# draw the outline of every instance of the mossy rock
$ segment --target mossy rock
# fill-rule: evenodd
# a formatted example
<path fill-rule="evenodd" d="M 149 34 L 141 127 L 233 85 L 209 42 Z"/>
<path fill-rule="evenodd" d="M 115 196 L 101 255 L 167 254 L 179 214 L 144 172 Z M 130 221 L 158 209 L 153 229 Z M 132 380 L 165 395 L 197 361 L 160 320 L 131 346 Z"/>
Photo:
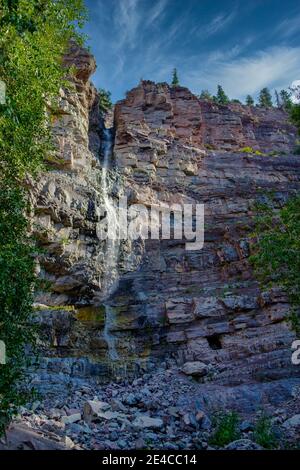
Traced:
<path fill-rule="evenodd" d="M 78 321 L 85 323 L 95 323 L 99 324 L 104 325 L 105 321 L 105 307 L 106 306 L 102 305 L 97 307 L 93 306 L 89 306 L 80 308 L 77 311 L 76 317 Z"/>

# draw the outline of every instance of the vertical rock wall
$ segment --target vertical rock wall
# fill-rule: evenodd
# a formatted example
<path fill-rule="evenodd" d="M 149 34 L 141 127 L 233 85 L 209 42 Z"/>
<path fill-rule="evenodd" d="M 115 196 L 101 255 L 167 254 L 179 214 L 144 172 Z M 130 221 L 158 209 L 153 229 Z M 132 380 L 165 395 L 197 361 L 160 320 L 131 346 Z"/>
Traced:
<path fill-rule="evenodd" d="M 200 251 L 186 251 L 184 240 L 174 240 L 122 243 L 118 268 L 119 284 L 109 300 L 103 291 L 103 277 L 105 273 L 105 243 L 97 239 L 97 224 L 100 220 L 99 208 L 102 202 L 100 145 L 101 129 L 97 92 L 88 80 L 96 65 L 90 55 L 74 46 L 67 61 L 76 65 L 75 90 L 61 94 L 61 110 L 54 123 L 54 133 L 58 146 L 58 153 L 49 160 L 53 170 L 42 175 L 31 190 L 35 211 L 36 232 L 46 253 L 41 259 L 40 276 L 51 283 L 50 292 L 41 292 L 36 299 L 39 307 L 38 321 L 42 324 L 45 360 L 42 366 L 55 375 L 62 370 L 67 376 L 96 375 L 103 379 L 114 373 L 131 373 L 141 368 L 148 369 L 164 362 L 181 364 L 188 360 L 200 360 L 210 366 L 210 380 L 224 384 L 232 384 L 288 378 L 299 373 L 290 363 L 290 347 L 294 336 L 286 321 L 289 308 L 285 295 L 277 290 L 262 292 L 254 278 L 249 265 L 249 234 L 253 226 L 254 204 L 271 191 L 275 195 L 273 205 L 279 208 L 300 187 L 300 159 L 292 154 L 296 135 L 284 112 L 276 109 L 266 110 L 237 105 L 221 106 L 197 100 L 186 88 L 143 82 L 115 106 L 115 124 L 114 168 L 110 192 L 116 199 L 121 190 L 128 198 L 129 204 L 205 203 L 205 248 Z M 110 361 L 104 327 L 107 305 L 114 318 L 110 333 L 114 335 L 119 361 Z M 248 154 L 238 151 L 248 146 L 260 151 L 261 155 Z"/>

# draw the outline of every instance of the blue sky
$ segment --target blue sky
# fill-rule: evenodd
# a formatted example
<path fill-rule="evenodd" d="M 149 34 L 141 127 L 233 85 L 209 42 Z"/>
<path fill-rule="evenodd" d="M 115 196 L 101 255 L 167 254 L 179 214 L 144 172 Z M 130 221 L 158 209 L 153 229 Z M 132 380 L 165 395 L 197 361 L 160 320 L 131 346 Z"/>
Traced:
<path fill-rule="evenodd" d="M 262 87 L 269 86 L 271 90 L 286 88 L 294 81 L 300 79 L 300 0 L 121 0 L 86 0 L 90 18 L 85 30 L 89 37 L 88 43 L 97 60 L 98 68 L 93 78 L 96 86 L 110 90 L 114 101 L 122 99 L 127 91 L 137 85 L 141 78 L 157 81 L 170 81 L 173 67 L 177 67 L 181 84 L 188 87 L 195 93 L 200 93 L 202 89 L 208 89 L 214 93 L 219 82 L 231 98 L 244 99 L 248 93 L 255 97 Z"/>

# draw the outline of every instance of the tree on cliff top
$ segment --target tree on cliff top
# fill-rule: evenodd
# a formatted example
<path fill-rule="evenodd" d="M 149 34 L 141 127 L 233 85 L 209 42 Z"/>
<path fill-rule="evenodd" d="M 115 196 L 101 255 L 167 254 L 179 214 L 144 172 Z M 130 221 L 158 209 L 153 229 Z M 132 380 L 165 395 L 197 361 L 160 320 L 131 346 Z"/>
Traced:
<path fill-rule="evenodd" d="M 213 97 L 210 92 L 206 89 L 204 90 L 202 90 L 201 95 L 200 93 L 199 98 L 200 100 L 211 101 L 213 100 Z"/>
<path fill-rule="evenodd" d="M 246 100 L 246 105 L 249 106 L 254 106 L 254 100 L 251 95 L 247 95 Z"/>
<path fill-rule="evenodd" d="M 179 81 L 177 69 L 175 68 L 174 67 L 172 78 L 172 86 L 177 86 L 179 85 Z"/>
<path fill-rule="evenodd" d="M 220 85 L 219 84 L 217 90 L 217 94 L 214 98 L 214 101 L 219 104 L 224 105 L 228 104 L 230 101 L 228 97 L 225 93 L 222 86 Z"/>
<path fill-rule="evenodd" d="M 259 106 L 266 108 L 269 108 L 273 106 L 272 97 L 272 96 L 268 88 L 266 87 L 260 91 L 259 98 Z"/>
<path fill-rule="evenodd" d="M 33 242 L 28 236 L 28 222 L 26 215 L 28 208 L 27 196 L 22 185 L 24 176 L 30 174 L 34 175 L 42 166 L 44 160 L 54 148 L 51 139 L 51 118 L 58 104 L 59 89 L 65 84 L 66 69 L 62 66 L 62 58 L 71 39 L 80 39 L 77 33 L 77 26 L 82 24 L 84 17 L 83 0 L 1 0 L 0 19 L 0 78 L 5 83 L 6 95 L 0 106 L 0 306 L 0 339 L 6 346 L 6 364 L 0 364 L 0 434 L 4 431 L 6 426 L 21 404 L 25 404 L 28 397 L 21 386 L 28 361 L 25 346 L 34 343 L 34 331 L 32 327 L 32 305 L 34 289 L 36 287 L 35 262 L 36 249 Z M 45 97 L 47 97 L 48 113 L 46 113 Z"/>
<path fill-rule="evenodd" d="M 300 86 L 297 87 L 291 90 L 296 101 L 295 103 L 291 102 L 288 108 L 289 115 L 292 122 L 297 128 L 298 129 L 298 133 L 300 136 Z M 298 146 L 295 150 L 295 154 L 300 154 L 300 149 L 299 144 Z"/>
<path fill-rule="evenodd" d="M 289 91 L 282 89 L 279 94 L 279 98 L 280 102 L 279 103 L 281 108 L 282 108 L 288 111 L 292 108 L 293 105 L 291 97 L 292 93 Z"/>

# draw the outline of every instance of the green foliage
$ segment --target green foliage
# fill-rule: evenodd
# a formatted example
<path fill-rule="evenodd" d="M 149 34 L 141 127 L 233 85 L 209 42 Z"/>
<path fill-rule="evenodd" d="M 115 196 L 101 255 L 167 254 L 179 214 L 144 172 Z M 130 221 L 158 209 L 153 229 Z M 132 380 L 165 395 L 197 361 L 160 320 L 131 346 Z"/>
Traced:
<path fill-rule="evenodd" d="M 225 93 L 221 85 L 218 85 L 217 91 L 217 95 L 214 97 L 214 101 L 219 104 L 224 105 L 228 104 L 230 101 L 228 97 Z"/>
<path fill-rule="evenodd" d="M 251 95 L 247 95 L 246 100 L 246 105 L 249 106 L 254 106 L 254 100 L 252 96 Z"/>
<path fill-rule="evenodd" d="M 300 133 L 300 87 L 296 87 L 296 88 L 292 90 L 297 100 L 297 103 L 291 103 L 291 105 L 288 109 L 292 123 L 297 127 L 299 135 Z"/>
<path fill-rule="evenodd" d="M 179 84 L 179 80 L 178 73 L 176 68 L 174 68 L 172 78 L 172 86 L 178 86 Z"/>
<path fill-rule="evenodd" d="M 241 105 L 242 104 L 240 100 L 238 99 L 232 99 L 231 102 L 236 104 L 240 104 Z"/>
<path fill-rule="evenodd" d="M 273 106 L 271 93 L 267 87 L 265 87 L 260 91 L 259 98 L 259 106 L 266 108 L 269 108 Z"/>
<path fill-rule="evenodd" d="M 280 91 L 279 96 L 279 106 L 286 110 L 289 111 L 293 105 L 291 97 L 291 92 L 288 91 L 283 89 L 283 90 Z"/>
<path fill-rule="evenodd" d="M 293 309 L 294 325 L 295 323 L 295 315 L 299 315 L 300 297 L 300 239 L 299 235 L 300 231 L 300 195 L 291 198 L 283 208 L 277 211 L 266 205 L 258 206 L 258 214 L 255 234 L 256 238 L 256 242 L 253 248 L 253 253 L 250 259 L 254 266 L 257 278 L 265 285 L 274 286 L 279 286 L 286 291 Z"/>
<path fill-rule="evenodd" d="M 300 104 L 293 104 L 289 112 L 290 112 L 290 114 L 291 120 L 298 130 L 299 135 L 300 133 Z"/>
<path fill-rule="evenodd" d="M 281 106 L 281 104 L 279 94 L 277 90 L 275 90 L 275 99 L 276 105 L 279 109 Z"/>
<path fill-rule="evenodd" d="M 267 414 L 262 414 L 258 419 L 255 426 L 253 433 L 253 437 L 254 441 L 266 449 L 274 449 L 277 445 L 277 439 L 275 433 L 273 429 L 271 418 L 266 415 Z"/>
<path fill-rule="evenodd" d="M 35 339 L 34 330 L 31 324 L 33 292 L 36 282 L 34 271 L 35 264 L 34 257 L 34 243 L 26 236 L 27 226 L 27 221 L 24 215 L 25 206 L 23 193 L 20 189 L 8 186 L 2 183 L 0 187 L 0 317 L 0 338 L 6 345 L 7 360 L 5 365 L 0 365 L 0 434 L 2 434 L 12 415 L 16 412 L 19 405 L 25 402 L 28 395 L 19 384 L 24 375 L 24 368 L 27 364 L 26 357 L 24 353 L 24 345 L 33 345 Z"/>
<path fill-rule="evenodd" d="M 0 339 L 6 343 L 7 355 L 7 365 L 0 365 L 0 434 L 4 431 L 5 427 L 18 408 L 27 398 L 24 380 L 27 347 L 33 347 L 35 340 L 35 333 L 32 323 L 32 303 L 36 283 L 35 270 L 35 259 L 36 251 L 33 240 L 28 237 L 27 206 L 27 196 L 22 187 L 22 180 L 27 173 L 36 174 L 52 149 L 50 126 L 51 113 L 55 113 L 60 87 L 67 83 L 64 79 L 67 72 L 61 60 L 70 40 L 79 39 L 76 29 L 83 22 L 84 15 L 83 0 L 1 0 L 0 19 L 0 76 L 6 87 L 6 102 L 0 106 L 0 163 L 1 167 L 0 186 Z"/>
<path fill-rule="evenodd" d="M 299 310 L 296 308 L 291 308 L 288 318 L 291 328 L 297 335 L 297 336 L 300 335 L 300 319 Z"/>
<path fill-rule="evenodd" d="M 211 101 L 213 100 L 213 96 L 211 94 L 208 90 L 202 90 L 201 95 L 200 93 L 199 98 L 200 100 Z"/>
<path fill-rule="evenodd" d="M 108 91 L 104 89 L 99 89 L 99 107 L 101 112 L 105 113 L 110 110 L 111 110 L 113 105 L 111 99 L 111 92 Z"/>
<path fill-rule="evenodd" d="M 82 18 L 82 0 L 20 0 L 13 2 L 6 0 L 2 0 L 3 5 L 0 15 L 0 78 L 6 85 L 6 104 L 1 106 L 0 113 L 0 144 L 1 166 L 11 177 L 22 176 L 27 172 L 39 169 L 46 153 L 50 151 L 51 145 L 49 127 L 49 120 L 45 115 L 45 95 L 47 99 L 49 109 L 56 109 L 58 92 L 62 83 L 65 71 L 62 66 L 62 57 L 66 49 L 69 40 L 78 37 L 75 31 L 76 25 Z"/>
<path fill-rule="evenodd" d="M 248 147 L 241 148 L 239 151 L 243 153 L 252 154 L 261 156 L 264 154 L 258 150 L 254 150 L 252 147 L 246 146 Z"/>
<path fill-rule="evenodd" d="M 210 439 L 210 444 L 219 447 L 223 447 L 232 442 L 240 438 L 239 423 L 239 415 L 235 412 L 229 412 L 225 413 L 221 413 L 216 415 L 213 420 L 213 424 L 215 428 L 214 432 Z"/>
<path fill-rule="evenodd" d="M 288 111 L 292 106 L 291 92 L 286 90 L 282 89 L 279 94 L 276 89 L 275 92 L 275 98 L 277 107 L 285 110 Z"/>
<path fill-rule="evenodd" d="M 300 145 L 297 145 L 293 152 L 294 155 L 300 155 Z"/>

